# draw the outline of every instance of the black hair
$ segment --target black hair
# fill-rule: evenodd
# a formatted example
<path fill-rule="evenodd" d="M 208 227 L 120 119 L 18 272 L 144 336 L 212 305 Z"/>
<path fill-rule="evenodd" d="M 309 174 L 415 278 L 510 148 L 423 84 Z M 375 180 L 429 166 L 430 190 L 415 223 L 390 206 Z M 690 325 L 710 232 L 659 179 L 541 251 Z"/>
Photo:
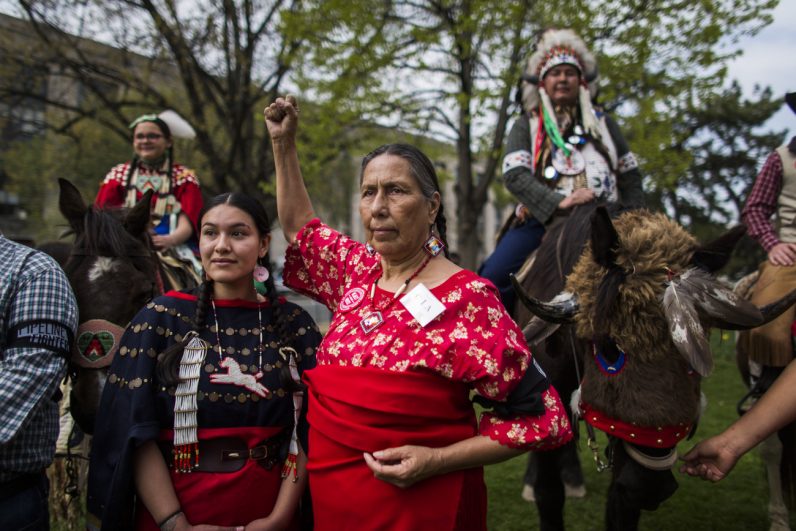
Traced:
<path fill-rule="evenodd" d="M 270 221 L 265 209 L 257 199 L 242 193 L 233 192 L 217 195 L 205 203 L 199 217 L 199 225 L 206 214 L 216 206 L 227 205 L 240 209 L 251 217 L 260 236 L 270 235 Z M 277 351 L 281 347 L 290 345 L 292 338 L 288 326 L 289 316 L 285 306 L 285 299 L 277 296 L 273 275 L 269 275 L 266 285 L 266 296 L 274 309 L 273 320 L 278 339 Z M 157 375 L 162 385 L 169 387 L 176 386 L 179 381 L 178 370 L 185 344 L 184 340 L 169 347 L 158 362 Z M 213 280 L 205 277 L 198 288 L 197 301 L 192 329 L 198 332 L 207 325 L 206 320 L 210 306 L 213 290 Z M 289 393 L 302 387 L 295 384 L 290 374 L 288 362 L 283 360 L 280 376 L 283 386 Z M 259 265 L 269 266 L 268 255 L 258 260 Z"/>
<path fill-rule="evenodd" d="M 449 258 L 448 245 L 446 234 L 446 219 L 444 215 L 444 208 L 438 178 L 432 161 L 418 148 L 408 144 L 394 143 L 380 146 L 369 153 L 363 158 L 360 170 L 360 185 L 362 181 L 365 169 L 372 160 L 381 155 L 393 155 L 402 158 L 409 164 L 411 173 L 418 183 L 424 197 L 430 200 L 435 192 L 440 194 L 439 208 L 434 223 L 440 238 L 445 245 L 444 254 Z"/>

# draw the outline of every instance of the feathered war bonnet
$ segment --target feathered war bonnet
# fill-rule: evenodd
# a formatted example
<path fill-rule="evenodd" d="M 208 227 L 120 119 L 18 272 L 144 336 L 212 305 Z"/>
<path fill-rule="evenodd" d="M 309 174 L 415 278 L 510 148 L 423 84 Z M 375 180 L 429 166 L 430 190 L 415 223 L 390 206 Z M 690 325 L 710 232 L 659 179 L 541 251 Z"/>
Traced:
<path fill-rule="evenodd" d="M 572 29 L 548 29 L 540 36 L 533 53 L 528 60 L 521 81 L 521 98 L 523 109 L 527 112 L 538 111 L 541 103 L 552 117 L 554 116 L 552 104 L 543 87 L 544 76 L 551 68 L 563 64 L 573 65 L 580 72 L 581 84 L 579 95 L 579 104 L 584 127 L 594 138 L 599 138 L 598 127 L 591 100 L 597 93 L 598 68 L 594 55 L 590 52 L 581 38 Z"/>

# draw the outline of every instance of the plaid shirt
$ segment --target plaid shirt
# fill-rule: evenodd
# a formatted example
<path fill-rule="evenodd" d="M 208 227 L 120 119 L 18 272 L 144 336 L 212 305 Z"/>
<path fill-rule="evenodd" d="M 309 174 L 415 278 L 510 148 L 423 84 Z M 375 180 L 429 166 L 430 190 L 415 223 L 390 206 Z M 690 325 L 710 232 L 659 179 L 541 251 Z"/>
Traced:
<path fill-rule="evenodd" d="M 40 471 L 52 462 L 58 430 L 58 404 L 54 399 L 65 371 L 66 360 L 76 328 L 78 315 L 76 302 L 65 274 L 52 258 L 40 252 L 8 240 L 0 234 L 0 405 L 0 482 L 8 481 L 22 474 Z"/>
<path fill-rule="evenodd" d="M 783 170 L 782 159 L 775 150 L 768 157 L 758 175 L 742 212 L 742 220 L 747 226 L 748 234 L 760 243 L 766 252 L 780 242 L 776 232 L 769 219 L 776 213 L 778 197 L 782 188 Z"/>

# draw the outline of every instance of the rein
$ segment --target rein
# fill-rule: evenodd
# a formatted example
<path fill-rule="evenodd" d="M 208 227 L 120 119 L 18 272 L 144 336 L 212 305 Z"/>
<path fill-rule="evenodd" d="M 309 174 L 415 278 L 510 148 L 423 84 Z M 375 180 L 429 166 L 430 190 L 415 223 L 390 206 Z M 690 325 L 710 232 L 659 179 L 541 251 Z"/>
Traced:
<path fill-rule="evenodd" d="M 598 472 L 602 472 L 608 469 L 612 468 L 613 464 L 602 460 L 599 453 L 599 448 L 593 426 L 586 421 L 587 438 L 587 443 L 592 453 L 596 468 Z M 569 342 L 578 384 L 579 389 L 582 379 L 582 374 L 579 365 L 575 342 L 574 333 L 571 324 L 567 331 L 567 335 Z M 560 278 L 565 281 L 561 252 L 567 227 L 566 224 L 559 233 L 556 243 L 556 261 Z M 574 428 L 578 419 L 578 412 L 573 410 L 571 420 Z M 573 209 L 573 213 L 578 209 L 577 204 Z"/>

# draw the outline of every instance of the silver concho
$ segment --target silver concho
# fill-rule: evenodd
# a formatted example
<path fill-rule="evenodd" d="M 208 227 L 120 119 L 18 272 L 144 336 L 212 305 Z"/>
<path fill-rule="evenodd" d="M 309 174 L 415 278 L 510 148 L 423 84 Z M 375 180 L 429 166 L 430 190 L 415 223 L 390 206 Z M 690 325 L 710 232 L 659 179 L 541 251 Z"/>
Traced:
<path fill-rule="evenodd" d="M 573 147 L 567 146 L 571 148 L 571 153 L 569 157 L 566 156 L 563 150 L 559 149 L 554 150 L 551 163 L 557 172 L 563 175 L 570 176 L 574 176 L 584 172 L 586 165 L 583 155 Z"/>

